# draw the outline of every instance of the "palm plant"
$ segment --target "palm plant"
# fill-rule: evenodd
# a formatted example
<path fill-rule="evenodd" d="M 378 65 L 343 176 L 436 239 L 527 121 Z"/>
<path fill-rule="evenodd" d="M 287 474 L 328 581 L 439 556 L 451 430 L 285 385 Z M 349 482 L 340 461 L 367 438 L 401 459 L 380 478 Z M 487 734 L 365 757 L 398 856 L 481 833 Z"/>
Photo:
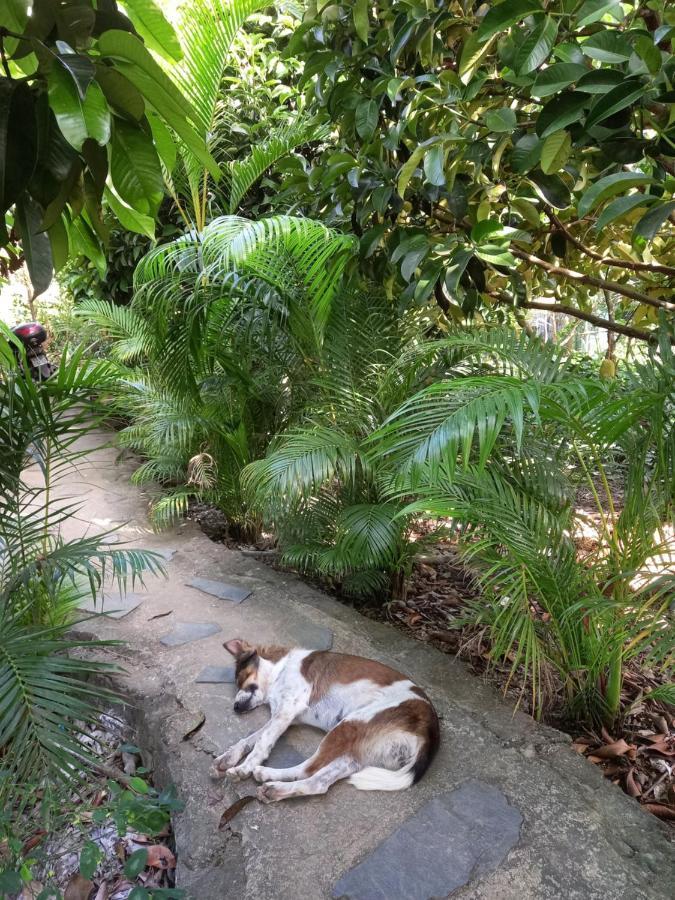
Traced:
<path fill-rule="evenodd" d="M 246 194 L 268 169 L 299 145 L 325 137 L 326 130 L 297 110 L 267 108 L 264 135 L 248 142 L 243 151 L 236 140 L 244 127 L 241 108 L 236 106 L 237 98 L 232 99 L 231 70 L 255 66 L 253 46 L 237 47 L 238 36 L 245 22 L 270 5 L 262 0 L 196 0 L 182 6 L 177 24 L 183 48 L 183 58 L 171 72 L 184 96 L 188 99 L 207 138 L 208 149 L 221 167 L 221 183 L 216 190 L 212 177 L 198 158 L 184 145 L 168 146 L 165 161 L 165 179 L 174 201 L 188 228 L 201 232 L 211 217 L 223 212 L 234 214 Z M 256 75 L 263 81 L 268 76 L 263 67 L 268 61 L 265 56 Z"/>
<path fill-rule="evenodd" d="M 159 526 L 184 512 L 191 497 L 207 500 L 222 508 L 240 537 L 254 537 L 260 521 L 242 496 L 239 475 L 244 466 L 264 453 L 271 436 L 281 430 L 306 400 L 310 377 L 316 368 L 335 293 L 354 246 L 353 241 L 309 220 L 281 216 L 255 222 L 237 217 L 221 217 L 207 226 L 200 237 L 187 235 L 155 249 L 139 265 L 136 275 L 136 296 L 130 310 L 99 302 L 83 303 L 79 314 L 88 316 L 115 338 L 113 353 L 121 368 L 114 393 L 117 409 L 131 421 L 119 439 L 147 459 L 136 474 L 137 481 L 153 480 L 173 489 L 154 507 Z"/>
<path fill-rule="evenodd" d="M 393 498 L 415 494 L 420 498 L 404 508 L 403 513 L 448 517 L 461 534 L 465 556 L 475 567 L 485 595 L 472 609 L 471 618 L 488 624 L 494 659 L 511 661 L 511 674 L 524 670 L 532 687 L 532 707 L 542 712 L 546 683 L 552 677 L 564 686 L 569 712 L 579 718 L 613 721 L 620 712 L 622 677 L 627 662 L 638 655 L 670 670 L 673 664 L 673 623 L 668 611 L 675 582 L 675 572 L 661 570 L 675 550 L 672 532 L 673 492 L 673 358 L 669 343 L 663 342 L 660 354 L 611 385 L 576 375 L 558 352 L 498 330 L 490 335 L 461 335 L 422 349 L 424 353 L 462 346 L 480 355 L 485 373 L 455 371 L 454 377 L 433 383 L 401 404 L 372 439 L 372 459 L 397 470 L 389 488 Z M 572 539 L 580 517 L 573 504 L 578 483 L 584 483 L 594 500 L 599 532 L 593 550 L 581 557 Z M 618 465 L 625 471 L 626 489 L 622 511 L 617 510 L 609 484 L 609 472 Z"/>
<path fill-rule="evenodd" d="M 3 808 L 21 810 L 39 784 L 44 791 L 57 791 L 64 781 L 72 784 L 93 759 L 80 740 L 87 724 L 93 720 L 111 694 L 89 683 L 91 678 L 109 673 L 110 667 L 72 654 L 95 643 L 69 638 L 75 610 L 87 594 L 96 598 L 105 579 L 111 579 L 122 591 L 145 571 L 162 571 L 151 553 L 111 548 L 101 540 L 105 535 L 66 540 L 60 527 L 77 509 L 77 504 L 57 496 L 61 476 L 86 452 L 81 439 L 101 422 L 101 411 L 91 399 L 92 393 L 108 383 L 114 369 L 107 362 L 86 360 L 80 350 L 62 358 L 54 378 L 38 387 L 24 376 L 16 361 L 11 335 L 0 335 L 0 441 L 4 449 L 0 458 L 0 756 L 2 763 L 0 798 Z"/>

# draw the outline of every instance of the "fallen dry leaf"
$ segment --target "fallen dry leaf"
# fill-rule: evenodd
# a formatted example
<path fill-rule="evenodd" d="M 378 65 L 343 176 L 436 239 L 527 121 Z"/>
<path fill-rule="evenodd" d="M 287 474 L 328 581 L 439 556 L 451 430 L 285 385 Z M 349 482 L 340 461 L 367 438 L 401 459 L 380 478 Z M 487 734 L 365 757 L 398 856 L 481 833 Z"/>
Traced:
<path fill-rule="evenodd" d="M 36 900 L 43 890 L 43 885 L 37 881 L 32 881 L 28 884 L 24 885 L 22 891 L 16 900 Z"/>
<path fill-rule="evenodd" d="M 624 739 L 620 739 L 609 744 L 607 744 L 593 751 L 593 755 L 602 759 L 610 759 L 622 756 L 628 753 L 631 748 L 629 744 Z"/>
<path fill-rule="evenodd" d="M 642 789 L 635 777 L 634 770 L 630 769 L 626 776 L 626 792 L 633 798 L 639 797 L 642 793 Z"/>
<path fill-rule="evenodd" d="M 238 813 L 242 809 L 253 801 L 257 799 L 255 795 L 248 795 L 243 797 L 242 797 L 223 812 L 220 819 L 218 829 L 222 830 Z"/>
<path fill-rule="evenodd" d="M 149 617 L 147 621 L 151 621 L 157 619 L 165 617 L 169 615 L 174 611 L 172 609 L 167 611 L 156 614 L 150 617 Z"/>
<path fill-rule="evenodd" d="M 174 855 L 169 848 L 163 845 L 152 845 L 147 847 L 147 865 L 153 868 L 164 869 L 175 868 L 176 860 Z"/>
<path fill-rule="evenodd" d="M 77 873 L 72 877 L 67 886 L 64 893 L 64 900 L 89 900 L 90 894 L 94 887 L 94 883 L 88 879 L 84 878 L 81 874 Z"/>
<path fill-rule="evenodd" d="M 645 803 L 641 805 L 643 809 L 647 810 L 658 817 L 667 820 L 671 820 L 675 821 L 675 808 L 658 803 Z"/>
<path fill-rule="evenodd" d="M 100 885 L 94 898 L 94 900 L 107 900 L 108 896 L 108 887 L 107 882 L 103 881 Z"/>
<path fill-rule="evenodd" d="M 21 852 L 25 857 L 33 849 L 41 843 L 47 832 L 43 830 L 37 831 L 29 838 L 23 844 Z"/>
<path fill-rule="evenodd" d="M 578 754 L 583 754 L 588 748 L 588 744 L 576 741 L 571 744 L 571 748 Z"/>

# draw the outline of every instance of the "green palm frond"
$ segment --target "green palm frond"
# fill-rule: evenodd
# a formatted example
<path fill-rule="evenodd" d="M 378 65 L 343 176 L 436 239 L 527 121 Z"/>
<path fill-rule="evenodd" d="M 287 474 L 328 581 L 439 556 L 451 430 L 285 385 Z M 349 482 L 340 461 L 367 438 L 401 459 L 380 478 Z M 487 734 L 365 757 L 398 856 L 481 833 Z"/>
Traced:
<path fill-rule="evenodd" d="M 242 472 L 242 484 L 245 492 L 258 504 L 262 506 L 269 504 L 280 505 L 297 495 L 308 496 L 339 473 L 341 479 L 350 480 L 356 477 L 360 465 L 358 447 L 351 437 L 334 428 L 318 425 L 314 427 L 292 431 L 280 437 L 265 458 L 251 463 Z"/>
<path fill-rule="evenodd" d="M 397 517 L 398 507 L 392 503 L 358 504 L 343 509 L 336 523 L 337 537 L 336 546 L 344 561 L 342 567 L 354 570 L 365 568 L 374 569 L 380 567 L 386 569 L 394 566 L 401 554 L 404 522 Z"/>
<path fill-rule="evenodd" d="M 352 236 L 340 234 L 313 220 L 289 216 L 277 216 L 253 221 L 234 216 L 217 218 L 207 226 L 202 237 L 202 249 L 204 261 L 212 278 L 226 277 L 233 270 L 248 272 L 263 280 L 283 295 L 307 304 L 317 328 L 322 331 L 330 313 L 331 303 L 340 283 L 347 261 L 355 253 L 356 243 Z"/>
<path fill-rule="evenodd" d="M 182 6 L 179 24 L 184 53 L 183 60 L 171 72 L 195 112 L 195 117 L 206 135 L 213 135 L 218 109 L 218 102 L 233 40 L 241 26 L 252 14 L 268 5 L 264 0 L 192 0 Z M 203 228 L 206 214 L 205 203 L 208 181 L 208 176 L 199 160 L 186 148 L 181 148 L 182 162 L 189 188 L 197 229 Z"/>
<path fill-rule="evenodd" d="M 2 752 L 3 777 L 0 781 L 0 801 L 4 810 L 30 803 L 38 786 L 45 791 L 58 790 L 65 782 L 75 788 L 85 778 L 90 765 L 96 761 L 82 741 L 87 726 L 95 723 L 103 705 L 116 702 L 117 698 L 99 684 L 89 682 L 92 677 L 109 676 L 115 667 L 105 663 L 80 659 L 73 652 L 96 645 L 105 647 L 105 642 L 75 641 L 66 637 L 67 626 L 26 627 L 17 616 L 4 607 L 0 609 L 0 748 Z"/>
<path fill-rule="evenodd" d="M 78 317 L 85 318 L 99 326 L 102 331 L 114 340 L 111 351 L 115 358 L 127 365 L 143 360 L 155 349 L 155 334 L 149 324 L 130 307 L 120 306 L 108 301 L 92 300 L 84 300 L 78 304 L 76 311 Z"/>
<path fill-rule="evenodd" d="M 324 140 L 328 133 L 328 128 L 309 118 L 298 118 L 275 129 L 264 142 L 253 145 L 247 157 L 230 162 L 228 166 L 229 184 L 229 213 L 234 214 L 239 207 L 242 199 L 267 170 L 294 149 L 310 141 Z"/>

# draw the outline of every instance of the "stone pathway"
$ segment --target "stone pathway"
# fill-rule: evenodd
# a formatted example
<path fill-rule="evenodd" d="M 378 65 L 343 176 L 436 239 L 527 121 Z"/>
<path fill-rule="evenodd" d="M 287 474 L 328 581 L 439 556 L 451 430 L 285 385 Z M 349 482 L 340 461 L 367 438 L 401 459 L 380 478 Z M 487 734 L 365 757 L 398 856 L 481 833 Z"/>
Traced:
<path fill-rule="evenodd" d="M 121 526 L 114 545 L 153 549 L 164 557 L 168 578 L 149 577 L 123 600 L 107 590 L 102 613 L 77 626 L 81 632 L 127 642 L 100 652 L 125 670 L 115 683 L 128 696 L 142 746 L 149 748 L 158 783 L 174 782 L 186 807 L 175 820 L 179 882 L 194 900 L 428 900 L 450 896 L 467 900 L 662 900 L 675 896 L 674 852 L 660 823 L 604 780 L 596 769 L 571 751 L 567 737 L 516 714 L 457 661 L 388 627 L 366 619 L 294 577 L 275 572 L 259 560 L 214 544 L 189 523 L 157 536 L 147 522 L 148 498 L 127 481 L 134 465 L 128 461 L 116 465 L 117 450 L 97 448 L 61 486 L 62 494 L 81 499 L 82 508 L 63 528 L 67 537 Z M 360 792 L 342 782 L 324 796 L 267 806 L 251 803 L 221 827 L 221 817 L 237 798 L 255 792 L 255 783 L 211 782 L 207 774 L 214 755 L 267 720 L 264 708 L 239 718 L 232 712 L 233 670 L 222 641 L 236 636 L 255 641 L 334 649 L 375 658 L 407 673 L 430 694 L 442 720 L 442 745 L 434 765 L 419 785 L 400 793 Z M 271 766 L 294 765 L 314 751 L 321 735 L 305 727 L 291 729 L 274 750 Z M 90 446 L 98 446 L 106 435 L 90 436 Z"/>

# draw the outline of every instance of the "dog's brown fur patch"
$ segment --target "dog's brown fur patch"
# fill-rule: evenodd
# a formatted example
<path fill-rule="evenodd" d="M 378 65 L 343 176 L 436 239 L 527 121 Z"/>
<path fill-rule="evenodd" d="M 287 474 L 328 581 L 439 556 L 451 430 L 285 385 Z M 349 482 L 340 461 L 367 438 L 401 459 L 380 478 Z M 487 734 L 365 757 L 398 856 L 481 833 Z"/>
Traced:
<path fill-rule="evenodd" d="M 289 649 L 286 647 L 275 645 L 257 646 L 257 651 L 260 656 L 273 663 L 279 662 L 282 658 L 288 654 Z"/>
<path fill-rule="evenodd" d="M 383 687 L 402 680 L 406 680 L 406 676 L 376 661 L 346 654 L 333 653 L 329 651 L 314 651 L 301 662 L 301 673 L 312 686 L 310 701 L 313 704 L 323 697 L 334 683 L 347 684 L 355 680 L 369 679 L 376 684 Z"/>
<path fill-rule="evenodd" d="M 438 747 L 438 720 L 434 709 L 428 700 L 406 700 L 396 706 L 381 711 L 368 721 L 343 721 L 327 734 L 321 744 L 317 755 L 308 766 L 306 772 L 308 777 L 319 771 L 334 760 L 343 756 L 351 757 L 361 765 L 369 765 L 376 761 L 369 758 L 387 735 L 404 732 L 418 736 L 423 742 L 416 758 L 425 760 L 425 769 Z M 415 772 L 416 780 L 422 775 Z"/>

